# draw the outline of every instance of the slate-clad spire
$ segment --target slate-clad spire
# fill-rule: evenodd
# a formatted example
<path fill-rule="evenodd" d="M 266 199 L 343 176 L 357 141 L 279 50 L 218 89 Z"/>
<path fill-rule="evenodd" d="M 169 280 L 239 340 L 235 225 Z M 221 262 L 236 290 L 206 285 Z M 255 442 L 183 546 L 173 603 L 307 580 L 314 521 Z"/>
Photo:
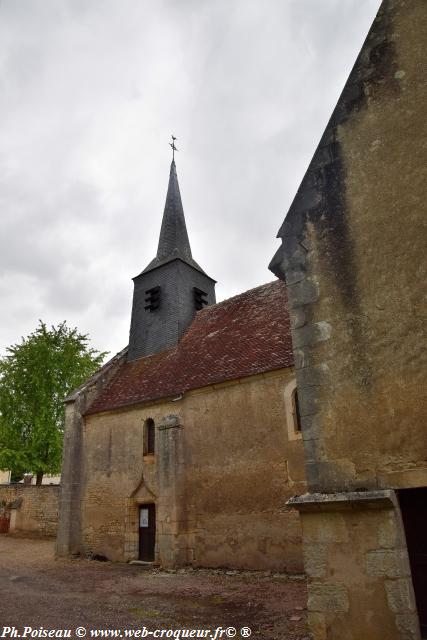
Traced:
<path fill-rule="evenodd" d="M 144 270 L 143 274 L 161 265 L 178 258 L 189 264 L 198 270 L 204 273 L 200 266 L 193 260 L 188 236 L 183 208 L 178 181 L 175 161 L 172 160 L 170 171 L 169 181 L 161 228 L 156 258 L 154 258 Z"/>
<path fill-rule="evenodd" d="M 157 258 L 160 260 L 173 256 L 178 256 L 184 259 L 191 259 L 192 257 L 185 220 L 177 176 L 175 161 L 171 162 L 169 181 L 163 217 L 157 253 Z"/>
<path fill-rule="evenodd" d="M 178 182 L 174 158 L 171 165 L 168 188 L 156 257 L 149 264 L 134 280 L 134 292 L 129 343 L 128 360 L 132 361 L 141 357 L 154 354 L 177 345 L 181 337 L 191 323 L 196 312 L 204 306 L 215 303 L 215 281 L 207 275 L 193 259 L 188 236 Z M 172 150 L 177 150 L 172 142 Z"/>

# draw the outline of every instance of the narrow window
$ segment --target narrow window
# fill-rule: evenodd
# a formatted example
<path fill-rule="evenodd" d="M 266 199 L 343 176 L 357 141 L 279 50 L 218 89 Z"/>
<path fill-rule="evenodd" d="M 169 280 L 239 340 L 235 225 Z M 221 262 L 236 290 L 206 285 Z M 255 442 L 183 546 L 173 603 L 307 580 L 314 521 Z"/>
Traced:
<path fill-rule="evenodd" d="M 153 419 L 149 418 L 144 422 L 144 455 L 154 454 L 155 450 L 155 424 Z"/>
<path fill-rule="evenodd" d="M 299 400 L 297 390 L 296 380 L 292 379 L 286 384 L 284 392 L 285 408 L 286 420 L 288 436 L 289 441 L 297 440 L 301 440 L 302 438 L 301 420 Z"/>
<path fill-rule="evenodd" d="M 295 389 L 293 395 L 293 407 L 294 419 L 295 429 L 297 432 L 301 432 L 301 423 L 300 410 L 298 397 L 298 393 L 297 389 Z"/>

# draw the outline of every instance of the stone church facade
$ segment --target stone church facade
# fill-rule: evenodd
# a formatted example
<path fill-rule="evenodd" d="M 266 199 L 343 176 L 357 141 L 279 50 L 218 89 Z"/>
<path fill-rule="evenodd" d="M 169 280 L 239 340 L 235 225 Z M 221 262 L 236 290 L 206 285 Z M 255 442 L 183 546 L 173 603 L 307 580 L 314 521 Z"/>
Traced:
<path fill-rule="evenodd" d="M 101 556 L 117 561 L 137 560 L 155 562 L 165 567 L 182 565 L 302 571 L 301 531 L 298 513 L 286 506 L 286 500 L 305 491 L 302 439 L 300 432 L 289 319 L 286 313 L 286 286 L 279 280 L 215 304 L 215 283 L 193 259 L 189 243 L 175 165 L 173 160 L 156 258 L 135 279 L 129 345 L 67 399 L 60 519 L 57 543 L 58 555 L 79 554 Z"/>
<path fill-rule="evenodd" d="M 425 0 L 384 0 L 279 234 L 282 244 L 269 268 L 287 283 L 302 426 L 308 492 L 290 501 L 302 516 L 305 568 L 309 581 L 308 615 L 315 640 L 413 640 L 427 637 L 427 497 L 426 308 L 427 96 L 427 4 Z"/>

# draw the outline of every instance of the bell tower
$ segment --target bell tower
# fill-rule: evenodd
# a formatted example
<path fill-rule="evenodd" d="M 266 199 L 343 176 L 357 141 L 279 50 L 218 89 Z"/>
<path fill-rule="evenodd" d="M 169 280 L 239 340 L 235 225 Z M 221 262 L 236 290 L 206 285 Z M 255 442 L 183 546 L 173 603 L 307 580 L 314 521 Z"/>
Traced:
<path fill-rule="evenodd" d="M 190 324 L 197 310 L 215 302 L 215 281 L 207 275 L 192 257 L 178 182 L 175 161 L 173 157 L 170 169 L 169 181 L 157 252 L 156 256 L 141 273 L 134 278 L 134 290 L 128 354 L 128 361 L 133 361 L 141 357 L 161 352 L 176 345 Z M 176 150 L 173 138 L 172 149 Z"/>

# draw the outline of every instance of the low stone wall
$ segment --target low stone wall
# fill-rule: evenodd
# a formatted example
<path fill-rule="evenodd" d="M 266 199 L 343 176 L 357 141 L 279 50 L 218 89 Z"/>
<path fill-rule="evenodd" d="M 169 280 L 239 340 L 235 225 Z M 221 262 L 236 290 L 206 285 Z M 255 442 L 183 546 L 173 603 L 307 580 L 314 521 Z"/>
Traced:
<path fill-rule="evenodd" d="M 60 485 L 43 485 L 39 486 L 18 484 L 0 484 L 0 512 L 10 517 L 9 533 L 20 532 L 27 532 L 36 533 L 43 536 L 55 536 L 57 531 L 60 490 Z"/>

